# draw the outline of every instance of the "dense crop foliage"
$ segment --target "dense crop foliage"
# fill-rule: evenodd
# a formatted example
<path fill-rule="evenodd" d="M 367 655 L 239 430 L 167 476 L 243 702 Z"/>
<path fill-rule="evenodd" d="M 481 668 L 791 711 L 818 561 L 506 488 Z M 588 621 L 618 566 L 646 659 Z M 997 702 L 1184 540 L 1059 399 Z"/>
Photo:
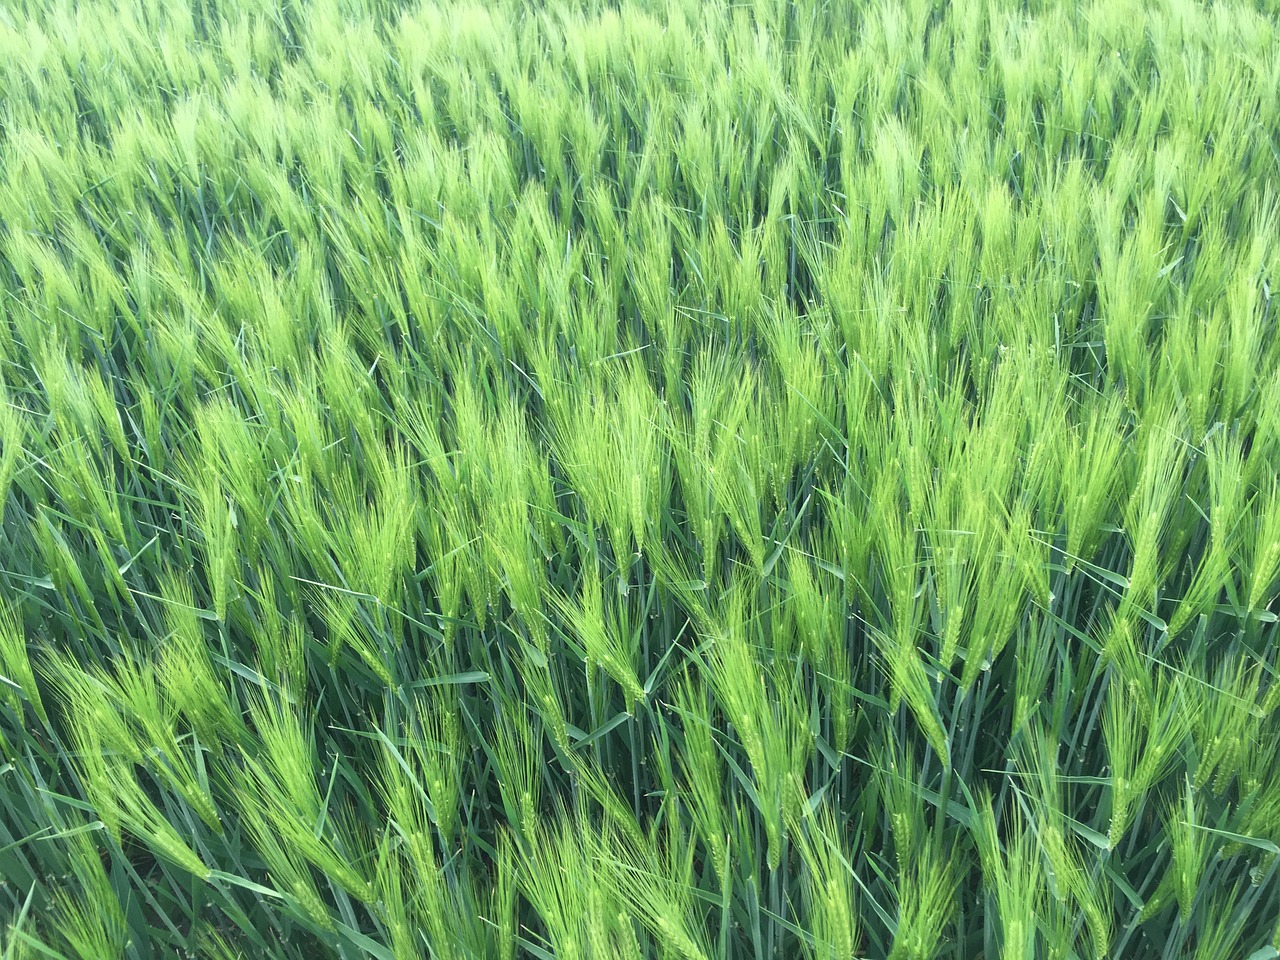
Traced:
<path fill-rule="evenodd" d="M 877 0 L 493 0 L 269 0 L 7 0 L 0 12 L 0 956 L 16 958 L 683 958 L 1276 958 L 1280 901 L 1280 661 L 1273 601 L 1280 589 L 1280 352 L 1271 287 L 1280 261 L 1280 34 L 1274 2 Z"/>

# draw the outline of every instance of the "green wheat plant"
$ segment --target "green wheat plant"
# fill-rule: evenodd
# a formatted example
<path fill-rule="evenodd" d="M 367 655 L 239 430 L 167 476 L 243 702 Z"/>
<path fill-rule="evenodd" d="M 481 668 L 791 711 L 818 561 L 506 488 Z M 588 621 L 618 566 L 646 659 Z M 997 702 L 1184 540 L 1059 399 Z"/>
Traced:
<path fill-rule="evenodd" d="M 1280 545 L 1280 5 L 1270 0 L 12 0 L 0 6 L 0 960 L 975 960 L 1273 960 L 1280 957 Z"/>

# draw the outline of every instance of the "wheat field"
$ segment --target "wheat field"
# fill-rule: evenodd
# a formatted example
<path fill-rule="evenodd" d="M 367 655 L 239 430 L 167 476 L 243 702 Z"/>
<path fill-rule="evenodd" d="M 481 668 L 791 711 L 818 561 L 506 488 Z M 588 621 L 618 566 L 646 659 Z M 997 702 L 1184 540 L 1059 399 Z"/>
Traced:
<path fill-rule="evenodd" d="M 0 17 L 0 959 L 969 960 L 1280 959 L 1280 350 L 1272 288 L 1280 262 L 1280 6 L 1273 0 L 254 0 L 6 0 Z"/>

